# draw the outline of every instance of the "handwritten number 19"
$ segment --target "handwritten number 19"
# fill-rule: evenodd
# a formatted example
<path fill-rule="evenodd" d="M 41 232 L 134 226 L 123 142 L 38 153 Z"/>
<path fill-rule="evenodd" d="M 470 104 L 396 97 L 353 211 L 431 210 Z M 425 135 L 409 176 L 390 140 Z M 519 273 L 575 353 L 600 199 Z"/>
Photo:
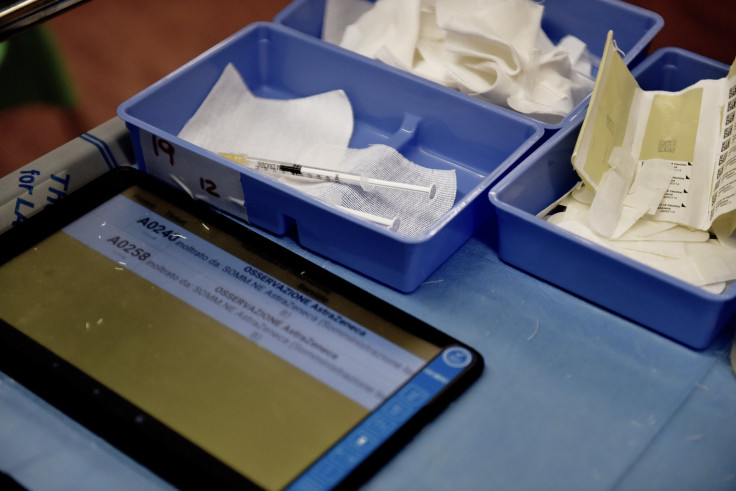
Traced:
<path fill-rule="evenodd" d="M 170 165 L 174 166 L 174 156 L 175 150 L 172 144 L 168 141 L 157 138 L 156 135 L 152 135 L 152 143 L 154 154 L 159 157 L 159 150 L 168 156 Z"/>

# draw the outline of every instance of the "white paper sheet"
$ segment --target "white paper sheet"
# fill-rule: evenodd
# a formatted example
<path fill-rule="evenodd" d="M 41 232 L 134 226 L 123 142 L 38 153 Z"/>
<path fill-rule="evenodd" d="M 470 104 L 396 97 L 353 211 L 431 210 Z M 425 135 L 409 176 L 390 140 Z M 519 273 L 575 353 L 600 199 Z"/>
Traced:
<path fill-rule="evenodd" d="M 436 187 L 435 196 L 409 191 L 376 187 L 369 189 L 363 186 L 284 175 L 267 175 L 297 190 L 319 199 L 355 216 L 373 216 L 375 223 L 393 223 L 398 233 L 412 237 L 421 236 L 454 205 L 457 182 L 454 171 L 429 169 L 413 164 L 393 148 L 383 145 L 373 145 L 363 149 L 348 149 L 354 126 L 353 114 L 350 102 L 342 89 L 303 98 L 280 100 L 255 97 L 233 65 L 228 65 L 201 105 L 179 133 L 184 140 L 219 154 L 242 154 L 250 157 L 336 170 L 389 181 Z M 177 165 L 176 181 L 181 187 L 192 188 L 201 169 Z M 219 166 L 211 170 L 218 173 L 217 182 L 227 182 L 239 188 L 239 178 L 227 175 L 231 168 Z M 247 196 L 242 196 L 242 190 L 232 188 L 227 191 L 227 197 L 247 203 Z M 195 197 L 210 198 L 201 193 Z"/>

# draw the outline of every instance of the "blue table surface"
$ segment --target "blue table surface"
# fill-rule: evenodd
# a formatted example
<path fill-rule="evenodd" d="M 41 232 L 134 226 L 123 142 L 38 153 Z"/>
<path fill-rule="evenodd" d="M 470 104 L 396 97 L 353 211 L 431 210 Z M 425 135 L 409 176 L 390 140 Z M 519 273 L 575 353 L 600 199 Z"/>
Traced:
<path fill-rule="evenodd" d="M 709 349 L 698 353 L 501 262 L 491 245 L 493 232 L 486 228 L 474 236 L 412 294 L 398 293 L 303 249 L 290 237 L 268 237 L 479 350 L 487 366 L 479 379 L 403 449 L 366 484 L 365 489 L 543 489 L 547 490 L 736 489 L 736 380 L 728 360 L 734 328 L 729 326 Z M 103 441 L 64 416 L 0 372 L 0 469 L 31 489 L 167 489 L 167 484 Z"/>

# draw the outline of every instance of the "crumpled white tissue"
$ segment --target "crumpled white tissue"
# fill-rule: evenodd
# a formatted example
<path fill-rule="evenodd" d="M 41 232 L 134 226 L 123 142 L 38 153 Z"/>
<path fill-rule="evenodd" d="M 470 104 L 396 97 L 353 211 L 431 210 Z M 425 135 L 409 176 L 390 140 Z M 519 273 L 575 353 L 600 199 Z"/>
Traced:
<path fill-rule="evenodd" d="M 412 163 L 393 148 L 383 145 L 373 145 L 364 149 L 348 149 L 354 126 L 353 111 L 346 95 L 341 89 L 308 97 L 285 100 L 259 98 L 251 92 L 234 66 L 229 64 L 196 112 L 184 126 L 178 136 L 189 142 L 216 153 L 243 154 L 253 158 L 268 159 L 359 174 L 368 177 L 427 186 L 435 183 L 436 193 L 432 199 L 421 193 L 376 187 L 372 189 L 336 182 L 328 182 L 300 177 L 268 174 L 272 178 L 335 206 L 392 220 L 397 224 L 396 232 L 412 237 L 419 237 L 453 206 L 456 192 L 455 171 L 430 169 Z"/>
<path fill-rule="evenodd" d="M 599 245 L 716 294 L 724 291 L 728 284 L 736 278 L 736 249 L 725 247 L 717 240 L 711 238 L 707 231 L 697 230 L 669 222 L 658 221 L 651 218 L 651 214 L 642 216 L 617 236 L 604 236 L 597 232 L 590 222 L 591 203 L 595 200 L 587 187 L 579 185 L 555 204 L 565 210 L 543 214 L 547 221 Z"/>
<path fill-rule="evenodd" d="M 355 21 L 347 15 L 341 15 L 334 10 L 339 1 L 327 2 L 322 38 L 351 50 L 499 105 L 528 115 L 547 123 L 558 123 L 592 91 L 594 82 L 590 75 L 592 62 L 583 42 L 568 35 L 555 47 L 541 28 L 543 3 L 527 0 L 377 0 L 374 6 Z M 335 32 L 345 32 L 339 43 L 335 41 Z M 351 4 L 371 4 L 362 0 L 350 0 Z"/>
<path fill-rule="evenodd" d="M 599 234 L 609 237 L 614 233 L 620 218 L 624 201 L 633 181 L 636 170 L 636 163 L 631 154 L 621 147 L 614 147 L 609 160 L 610 169 L 602 176 L 601 181 L 590 206 L 589 217 L 591 227 Z"/>
<path fill-rule="evenodd" d="M 344 35 L 345 28 L 349 25 L 355 22 L 364 14 L 373 7 L 373 4 L 364 0 L 326 0 L 325 5 L 325 12 L 323 22 L 322 39 L 332 44 L 339 44 Z"/>

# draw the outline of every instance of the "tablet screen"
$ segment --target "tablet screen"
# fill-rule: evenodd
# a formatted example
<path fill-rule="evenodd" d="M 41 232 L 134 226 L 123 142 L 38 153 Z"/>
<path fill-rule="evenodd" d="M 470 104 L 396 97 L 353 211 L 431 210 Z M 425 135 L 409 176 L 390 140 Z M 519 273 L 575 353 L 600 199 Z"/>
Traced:
<path fill-rule="evenodd" d="M 346 296 L 265 252 L 255 252 L 250 242 L 207 222 L 142 187 L 130 187 L 0 266 L 0 282 L 5 293 L 0 298 L 0 317 L 11 326 L 260 487 L 278 490 L 297 483 L 331 487 L 472 364 L 474 355 L 462 346 L 447 347 L 409 332 L 381 313 Z"/>

